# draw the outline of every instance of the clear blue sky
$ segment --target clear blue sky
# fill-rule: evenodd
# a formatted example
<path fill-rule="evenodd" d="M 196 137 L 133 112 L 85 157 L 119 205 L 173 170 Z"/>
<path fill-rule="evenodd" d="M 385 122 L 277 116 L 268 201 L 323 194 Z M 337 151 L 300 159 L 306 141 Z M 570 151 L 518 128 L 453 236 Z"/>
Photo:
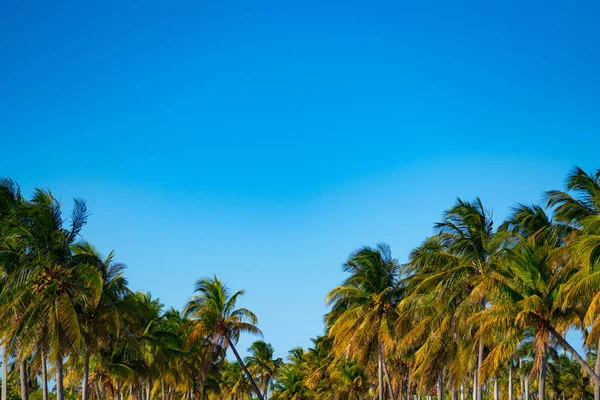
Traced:
<path fill-rule="evenodd" d="M 85 197 L 93 214 L 83 235 L 105 252 L 115 248 L 118 260 L 126 262 L 132 288 L 148 290 L 168 305 L 181 307 L 192 294 L 194 280 L 216 273 L 232 287 L 248 289 L 242 304 L 257 312 L 266 339 L 274 344 L 279 355 L 321 333 L 325 293 L 342 280 L 341 263 L 358 246 L 387 242 L 402 262 L 411 248 L 432 232 L 432 225 L 458 196 L 469 200 L 479 195 L 501 220 L 514 202 L 535 202 L 543 190 L 560 187 L 567 172 L 576 164 L 588 170 L 600 167 L 599 3 L 552 1 L 396 2 L 367 4 L 363 2 L 176 2 L 4 2 L 0 16 L 0 175 L 17 178 L 28 195 L 35 186 L 51 188 L 68 206 L 72 197 Z"/>

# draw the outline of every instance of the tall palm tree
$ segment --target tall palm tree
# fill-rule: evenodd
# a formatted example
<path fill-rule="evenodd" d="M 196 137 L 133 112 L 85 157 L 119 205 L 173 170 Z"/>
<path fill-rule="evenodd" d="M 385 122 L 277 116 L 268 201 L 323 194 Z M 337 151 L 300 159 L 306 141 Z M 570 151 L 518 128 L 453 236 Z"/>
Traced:
<path fill-rule="evenodd" d="M 19 241 L 12 240 L 8 233 L 11 227 L 11 222 L 19 215 L 24 203 L 24 199 L 21 193 L 19 185 L 13 180 L 6 178 L 0 178 L 0 284 L 3 289 L 10 274 L 13 274 L 20 266 L 25 254 L 25 249 Z M 1 400 L 7 400 L 8 393 L 7 389 L 8 383 L 8 368 L 10 348 L 9 342 L 12 338 L 7 334 L 2 334 L 2 381 Z"/>
<path fill-rule="evenodd" d="M 502 257 L 504 245 L 504 235 L 494 232 L 492 213 L 484 207 L 482 202 L 478 197 L 472 202 L 463 201 L 459 198 L 454 206 L 446 211 L 441 222 L 435 224 L 436 234 L 432 242 L 440 251 L 430 249 L 420 257 L 419 263 L 427 266 L 428 278 L 424 281 L 429 285 L 437 284 L 454 288 L 463 293 L 453 293 L 452 297 L 459 296 L 463 298 L 465 303 L 459 308 L 463 311 L 468 313 L 462 316 L 468 318 L 468 314 L 485 308 L 487 303 L 485 292 L 473 290 L 490 275 L 494 264 Z M 474 400 L 482 400 L 481 393 L 482 384 L 480 375 L 480 371 L 484 355 L 484 342 L 473 343 L 476 354 L 476 366 L 473 375 L 473 384 Z M 467 339 L 474 335 L 465 332 L 462 339 Z"/>
<path fill-rule="evenodd" d="M 379 245 L 375 248 L 364 247 L 353 253 L 342 267 L 349 275 L 342 284 L 328 293 L 326 301 L 332 308 L 325 318 L 329 326 L 328 333 L 334 340 L 334 352 L 355 358 L 362 363 L 377 359 L 378 373 L 379 400 L 384 399 L 384 373 L 386 369 L 384 353 L 392 348 L 395 338 L 394 323 L 397 317 L 396 307 L 403 294 L 403 288 L 399 283 L 399 264 L 391 255 L 390 248 L 386 245 Z M 387 381 L 391 387 L 391 380 L 388 375 Z M 390 395 L 393 400 L 393 391 L 389 390 Z"/>
<path fill-rule="evenodd" d="M 243 289 L 232 294 L 229 288 L 215 276 L 211 279 L 201 279 L 197 281 L 195 290 L 197 294 L 185 305 L 185 315 L 192 320 L 192 327 L 189 338 L 192 343 L 207 340 L 223 357 L 229 347 L 248 378 L 255 393 L 259 399 L 264 400 L 262 393 L 239 354 L 235 346 L 239 339 L 241 333 L 248 333 L 262 336 L 262 333 L 256 325 L 258 320 L 254 313 L 245 308 L 236 308 L 237 301 L 244 293 Z"/>
<path fill-rule="evenodd" d="M 591 336 L 586 337 L 587 344 L 590 348 L 595 347 L 596 352 L 600 352 L 600 336 L 597 332 L 600 327 L 600 322 L 597 317 L 594 298 L 600 289 L 599 272 L 600 266 L 595 258 L 595 249 L 599 248 L 597 240 L 600 231 L 597 227 L 600 216 L 600 169 L 596 170 L 594 174 L 588 174 L 577 166 L 566 178 L 566 191 L 552 190 L 545 193 L 549 206 L 554 207 L 554 218 L 573 230 L 573 239 L 568 247 L 570 252 L 572 267 L 580 269 L 569 283 L 565 291 L 567 295 L 566 301 L 572 301 L 585 302 L 588 307 L 586 314 L 586 325 L 594 324 Z M 600 400 L 600 384 L 595 384 L 594 400 Z M 600 376 L 600 357 L 595 363 L 594 372 Z"/>
<path fill-rule="evenodd" d="M 565 262 L 558 250 L 563 243 L 567 227 L 554 223 L 540 206 L 517 205 L 513 214 L 502 228 L 514 233 L 518 240 L 513 248 L 507 250 L 506 256 L 502 263 L 498 263 L 494 272 L 483 286 L 493 298 L 493 304 L 479 315 L 481 322 L 479 335 L 485 336 L 497 328 L 506 334 L 506 339 L 493 349 L 487 359 L 494 368 L 511 358 L 528 331 L 532 334 L 535 354 L 534 368 L 538 373 L 538 397 L 544 399 L 548 360 L 552 338 L 571 351 L 575 351 L 566 341 L 563 336 L 567 329 L 577 323 L 579 317 L 577 311 L 572 307 L 564 306 L 561 300 L 561 291 L 564 285 L 573 276 L 573 270 L 565 267 Z M 581 360 L 582 367 L 594 374 L 585 361 Z"/>
<path fill-rule="evenodd" d="M 88 266 L 74 263 L 72 248 L 87 220 L 87 209 L 83 201 L 75 200 L 69 228 L 64 227 L 60 204 L 50 192 L 37 189 L 31 201 L 26 203 L 22 217 L 12 220 L 8 235 L 28 249 L 23 265 L 18 274 L 11 274 L 0 296 L 2 303 L 10 305 L 7 310 L 20 305 L 25 307 L 24 311 L 14 325 L 12 335 L 19 338 L 19 357 L 23 359 L 37 349 L 41 351 L 43 360 L 47 358 L 46 350 L 55 365 L 56 374 L 57 400 L 64 400 L 63 371 L 63 361 L 70 351 L 78 349 L 81 344 L 81 329 L 77 315 L 76 304 L 78 298 L 97 296 L 101 289 L 101 278 L 99 273 Z"/>

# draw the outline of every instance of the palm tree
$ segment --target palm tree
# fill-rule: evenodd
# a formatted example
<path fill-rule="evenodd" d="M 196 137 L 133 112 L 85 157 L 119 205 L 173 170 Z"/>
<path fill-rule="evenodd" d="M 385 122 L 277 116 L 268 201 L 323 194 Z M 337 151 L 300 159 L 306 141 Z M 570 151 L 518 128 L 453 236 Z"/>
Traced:
<path fill-rule="evenodd" d="M 328 333 L 334 340 L 333 347 L 338 355 L 343 354 L 348 357 L 356 357 L 360 363 L 377 360 L 378 374 L 379 399 L 383 400 L 384 392 L 384 371 L 387 371 L 384 355 L 387 350 L 392 348 L 395 338 L 394 322 L 397 318 L 396 307 L 402 296 L 403 288 L 399 283 L 399 264 L 391 255 L 388 245 L 379 245 L 375 248 L 364 247 L 353 253 L 343 266 L 345 272 L 350 274 L 342 284 L 328 293 L 326 301 L 332 308 L 325 318 L 329 326 Z M 391 379 L 387 375 L 387 381 L 391 388 Z M 389 390 L 390 394 L 393 400 L 393 390 Z"/>
<path fill-rule="evenodd" d="M 196 294 L 185 306 L 185 315 L 192 320 L 192 327 L 189 338 L 192 343 L 207 340 L 223 358 L 227 349 L 231 348 L 238 362 L 248 378 L 255 393 L 259 399 L 263 400 L 263 395 L 236 349 L 235 345 L 238 341 L 241 333 L 248 333 L 262 336 L 262 332 L 256 327 L 258 319 L 251 311 L 245 308 L 236 308 L 236 304 L 239 297 L 243 296 L 244 291 L 240 290 L 232 294 L 229 288 L 215 276 L 211 279 L 202 279 L 197 281 L 195 290 Z"/>
<path fill-rule="evenodd" d="M 279 370 L 283 363 L 282 358 L 274 358 L 274 350 L 271 344 L 269 344 L 261 340 L 252 343 L 248 351 L 250 355 L 244 359 L 249 371 L 256 377 L 260 384 L 262 393 L 265 398 L 269 398 L 267 394 L 270 385 L 275 379 Z"/>
<path fill-rule="evenodd" d="M 19 338 L 19 356 L 22 361 L 38 348 L 42 354 L 42 360 L 46 360 L 48 352 L 55 365 L 56 375 L 57 399 L 64 400 L 63 371 L 63 361 L 70 351 L 78 349 L 81 343 L 82 336 L 76 308 L 77 299 L 97 296 L 101 287 L 101 278 L 98 272 L 84 265 L 73 262 L 72 247 L 87 219 L 87 210 L 84 201 L 76 200 L 68 229 L 63 226 L 60 203 L 47 191 L 36 189 L 33 199 L 24 206 L 21 216 L 11 221 L 8 233 L 15 242 L 19 243 L 28 250 L 20 271 L 10 276 L 0 296 L 7 312 L 17 306 L 23 306 L 24 310 L 14 325 L 11 336 Z"/>
<path fill-rule="evenodd" d="M 399 326 L 407 325 L 402 329 L 406 332 L 397 344 L 397 352 L 409 354 L 413 362 L 411 374 L 412 380 L 418 380 L 420 389 L 426 391 L 437 384 L 440 393 L 444 375 L 449 378 L 448 382 L 454 390 L 464 383 L 465 377 L 473 366 L 473 358 L 469 356 L 475 343 L 471 337 L 471 328 L 467 320 L 470 309 L 463 310 L 469 294 L 468 287 L 465 283 L 465 269 L 461 264 L 461 258 L 445 249 L 446 244 L 437 235 L 430 238 L 411 252 L 410 261 L 403 268 L 409 282 L 408 293 L 398 307 L 399 317 L 396 323 Z"/>
<path fill-rule="evenodd" d="M 285 365 L 281 370 L 279 377 L 275 384 L 275 390 L 274 390 L 271 398 L 274 400 L 309 400 L 310 392 L 304 381 L 305 377 L 304 373 L 294 366 L 292 365 Z"/>
<path fill-rule="evenodd" d="M 124 265 L 113 261 L 114 251 L 105 258 L 100 254 L 96 248 L 87 242 L 83 242 L 73 245 L 74 261 L 97 269 L 102 279 L 101 295 L 92 297 L 80 297 L 78 307 L 78 314 L 82 331 L 84 353 L 83 351 L 84 360 L 82 384 L 82 400 L 89 400 L 89 364 L 91 352 L 99 356 L 101 349 L 108 350 L 112 341 L 117 339 L 120 331 L 119 305 L 124 295 L 128 292 L 127 282 L 123 277 Z"/>
<path fill-rule="evenodd" d="M 327 398 L 334 394 L 333 391 L 331 374 L 333 365 L 339 360 L 335 358 L 333 350 L 333 338 L 329 336 L 319 336 L 310 340 L 314 345 L 303 354 L 303 360 L 300 367 L 303 372 L 305 383 L 315 397 L 320 398 Z"/>
<path fill-rule="evenodd" d="M 586 302 L 588 307 L 585 324 L 588 326 L 593 324 L 591 336 L 585 337 L 588 347 L 595 347 L 597 352 L 600 352 L 600 336 L 597 332 L 600 326 L 594 304 L 594 298 L 597 294 L 600 287 L 598 262 L 595 258 L 595 250 L 598 246 L 598 241 L 600 229 L 597 229 L 600 216 L 600 169 L 596 170 L 594 174 L 588 174 L 577 166 L 566 178 L 566 192 L 554 190 L 545 193 L 549 205 L 555 208 L 554 213 L 555 219 L 573 230 L 575 239 L 571 241 L 570 252 L 572 267 L 579 269 L 566 289 L 567 297 L 566 301 Z M 600 400 L 600 384 L 595 384 L 594 400 Z M 595 364 L 594 370 L 596 374 L 600 376 L 600 357 Z"/>
<path fill-rule="evenodd" d="M 7 232 L 11 225 L 11 221 L 18 217 L 18 213 L 22 209 L 24 202 L 19 185 L 13 180 L 6 178 L 0 178 L 0 280 L 2 289 L 5 287 L 7 277 L 19 268 L 25 253 L 25 248 L 17 241 L 11 240 Z M 9 343 L 10 337 L 6 334 L 2 334 L 2 381 L 1 400 L 7 400 L 8 392 L 7 390 L 9 354 L 10 352 Z"/>
<path fill-rule="evenodd" d="M 343 359 L 332 365 L 331 380 L 336 399 L 360 400 L 366 397 L 370 387 L 367 374 L 364 368 L 353 361 Z"/>
<path fill-rule="evenodd" d="M 497 264 L 495 270 L 483 286 L 492 298 L 493 304 L 476 317 L 481 321 L 478 335 L 483 337 L 491 335 L 497 330 L 503 331 L 505 338 L 490 353 L 485 362 L 494 369 L 511 358 L 528 331 L 532 335 L 535 355 L 534 368 L 538 373 L 538 398 L 546 398 L 545 388 L 549 353 L 552 338 L 572 350 L 563 337 L 566 330 L 578 320 L 578 313 L 571 307 L 564 307 L 560 298 L 562 286 L 573 276 L 573 269 L 564 268 L 564 261 L 556 251 L 561 245 L 565 236 L 565 227 L 554 223 L 541 207 L 518 205 L 510 219 L 501 228 L 513 232 L 518 240 L 512 249 L 508 249 L 503 262 Z M 584 361 L 581 366 L 594 373 Z"/>
<path fill-rule="evenodd" d="M 462 316 L 468 318 L 468 314 L 485 308 L 487 303 L 485 292 L 473 290 L 490 275 L 494 264 L 502 257 L 505 239 L 503 235 L 494 232 L 493 225 L 492 213 L 484 207 L 482 202 L 478 197 L 472 202 L 465 202 L 459 198 L 454 206 L 445 212 L 442 221 L 434 225 L 437 233 L 427 246 L 434 245 L 419 257 L 418 263 L 426 267 L 428 276 L 424 281 L 426 285 L 432 286 L 437 284 L 448 287 L 445 291 L 453 298 L 457 296 L 464 299 L 465 304 L 460 305 L 461 310 L 468 313 Z M 473 343 L 476 353 L 476 367 L 473 374 L 474 400 L 482 400 L 481 393 L 482 384 L 480 374 L 480 370 L 484 355 L 484 342 Z M 472 333 L 463 332 L 463 340 L 471 337 Z M 460 292 L 453 293 L 452 288 Z"/>

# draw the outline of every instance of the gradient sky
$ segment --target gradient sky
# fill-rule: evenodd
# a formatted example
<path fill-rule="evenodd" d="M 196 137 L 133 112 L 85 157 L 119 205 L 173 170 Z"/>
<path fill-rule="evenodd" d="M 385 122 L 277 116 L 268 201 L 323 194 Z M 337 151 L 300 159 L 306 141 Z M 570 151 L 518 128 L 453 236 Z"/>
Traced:
<path fill-rule="evenodd" d="M 291 347 L 310 345 L 309 339 L 323 332 L 324 294 L 342 280 L 341 264 L 356 247 L 386 242 L 400 261 L 432 231 L 432 225 L 458 196 L 470 200 L 479 195 L 500 221 L 515 202 L 539 202 L 541 191 L 561 187 L 566 173 L 576 164 L 589 171 L 599 167 L 600 113 L 599 2 L 538 1 L 408 2 L 262 2 L 177 2 L 4 2 L 0 16 L 0 175 L 16 178 L 29 196 L 33 187 L 51 188 L 68 210 L 73 196 L 86 199 L 93 214 L 82 234 L 106 253 L 115 248 L 117 259 L 127 264 L 131 288 L 148 290 L 169 306 L 181 307 L 191 295 L 195 280 L 216 273 L 233 288 L 248 290 L 240 304 L 257 312 L 265 337 L 283 357 Z"/>

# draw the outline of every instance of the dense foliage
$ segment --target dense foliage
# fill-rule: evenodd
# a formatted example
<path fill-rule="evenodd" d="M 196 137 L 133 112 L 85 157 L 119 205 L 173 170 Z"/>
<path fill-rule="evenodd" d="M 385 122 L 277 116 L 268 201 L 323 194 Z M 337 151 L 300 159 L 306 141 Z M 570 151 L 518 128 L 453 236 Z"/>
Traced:
<path fill-rule="evenodd" d="M 325 334 L 314 339 L 311 349 L 293 348 L 285 361 L 275 356 L 273 347 L 262 339 L 252 343 L 244 360 L 235 347 L 241 334 L 261 335 L 255 314 L 237 305 L 244 291 L 233 292 L 215 276 L 197 281 L 195 293 L 183 310 L 167 309 L 148 293 L 131 291 L 124 276 L 124 266 L 80 238 L 89 215 L 84 201 L 75 200 L 71 217 L 63 218 L 60 204 L 50 191 L 36 189 L 31 199 L 25 199 L 14 180 L 0 179 L 0 305 L 2 358 L 2 400 L 13 399 L 177 399 L 271 399 L 275 400 L 346 399 L 411 399 L 428 397 L 462 399 L 600 399 L 600 224 L 600 169 L 591 176 L 577 167 L 567 176 L 566 189 L 545 192 L 543 205 L 516 205 L 508 219 L 497 226 L 479 198 L 471 202 L 460 199 L 444 213 L 433 235 L 412 251 L 406 264 L 399 264 L 386 245 L 359 248 L 343 263 L 347 278 L 326 296 L 330 310 L 325 316 Z M 580 352 L 565 339 L 567 331 L 580 333 L 584 346 Z M 230 349 L 236 361 L 225 358 Z"/>

